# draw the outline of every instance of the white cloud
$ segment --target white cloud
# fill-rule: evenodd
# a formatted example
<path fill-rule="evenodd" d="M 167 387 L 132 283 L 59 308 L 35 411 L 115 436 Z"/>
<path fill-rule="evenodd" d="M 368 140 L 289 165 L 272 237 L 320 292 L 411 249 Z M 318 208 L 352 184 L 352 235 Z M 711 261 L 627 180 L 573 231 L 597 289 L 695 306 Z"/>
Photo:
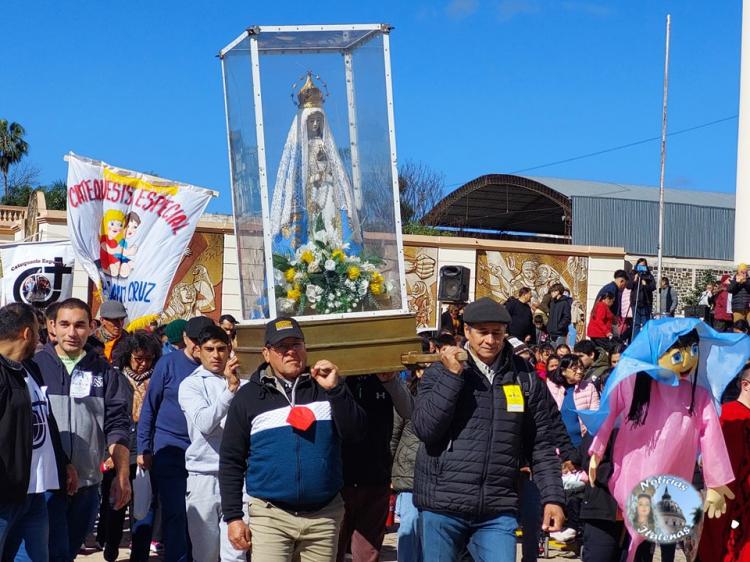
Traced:
<path fill-rule="evenodd" d="M 508 21 L 519 15 L 527 15 L 537 13 L 541 11 L 541 6 L 539 1 L 535 0 L 500 0 L 497 10 L 499 20 L 503 22 Z"/>
<path fill-rule="evenodd" d="M 570 12 L 574 12 L 596 17 L 607 17 L 613 14 L 614 10 L 611 6 L 600 4 L 601 3 L 573 0 L 561 2 L 562 8 Z"/>
<path fill-rule="evenodd" d="M 479 6 L 479 0 L 451 0 L 445 8 L 446 14 L 453 19 L 462 19 L 475 13 Z"/>

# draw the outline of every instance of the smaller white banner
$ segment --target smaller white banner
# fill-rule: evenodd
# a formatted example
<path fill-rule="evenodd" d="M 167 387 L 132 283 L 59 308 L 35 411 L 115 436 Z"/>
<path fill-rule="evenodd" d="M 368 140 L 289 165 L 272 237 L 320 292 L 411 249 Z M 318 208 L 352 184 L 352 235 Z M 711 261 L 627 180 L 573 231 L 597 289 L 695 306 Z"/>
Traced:
<path fill-rule="evenodd" d="M 70 242 L 51 241 L 49 242 L 32 242 L 6 245 L 0 246 L 0 259 L 2 263 L 2 291 L 1 304 L 5 305 L 14 302 L 26 303 L 38 308 L 45 308 L 50 304 L 72 297 L 73 275 L 75 260 L 73 248 Z"/>

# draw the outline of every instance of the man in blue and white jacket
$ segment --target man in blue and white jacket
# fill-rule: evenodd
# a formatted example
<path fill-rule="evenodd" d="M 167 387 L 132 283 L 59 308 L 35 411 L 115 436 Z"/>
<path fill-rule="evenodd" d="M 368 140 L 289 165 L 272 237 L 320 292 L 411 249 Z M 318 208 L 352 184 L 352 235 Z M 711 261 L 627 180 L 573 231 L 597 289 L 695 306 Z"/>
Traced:
<path fill-rule="evenodd" d="M 197 355 L 202 365 L 180 383 L 178 395 L 179 403 L 185 415 L 191 443 L 186 451 L 186 468 L 188 472 L 186 501 L 188 530 L 191 538 L 193 561 L 198 562 L 233 561 L 242 562 L 246 560 L 245 552 L 233 548 L 228 539 L 226 523 L 222 520 L 219 493 L 219 450 L 229 407 L 241 383 L 235 371 L 238 365 L 238 358 L 229 359 L 231 348 L 229 336 L 221 327 L 212 325 L 204 329 L 199 336 Z"/>
<path fill-rule="evenodd" d="M 265 361 L 237 393 L 230 406 L 221 445 L 219 479 L 224 520 L 228 523 L 229 538 L 236 549 L 247 550 L 252 545 L 252 558 L 266 562 L 288 561 L 293 553 L 307 560 L 335 560 L 339 532 L 344 513 L 344 504 L 340 494 L 343 484 L 340 442 L 361 439 L 366 426 L 366 415 L 344 384 L 340 384 L 337 367 L 328 360 L 320 360 L 308 371 L 304 336 L 295 319 L 279 318 L 266 324 L 265 345 L 262 351 Z M 243 520 L 242 497 L 243 483 L 250 497 L 249 510 L 250 527 Z"/>

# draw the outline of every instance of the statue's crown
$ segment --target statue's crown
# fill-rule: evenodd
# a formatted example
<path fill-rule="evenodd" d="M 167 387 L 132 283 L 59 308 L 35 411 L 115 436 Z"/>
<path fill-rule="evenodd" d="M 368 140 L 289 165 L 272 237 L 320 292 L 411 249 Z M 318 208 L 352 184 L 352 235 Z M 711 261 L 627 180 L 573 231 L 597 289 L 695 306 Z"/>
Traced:
<path fill-rule="evenodd" d="M 322 92 L 314 83 L 312 73 L 308 71 L 306 80 L 304 84 L 297 94 L 298 102 L 298 106 L 301 108 L 321 108 L 324 101 L 324 97 Z"/>

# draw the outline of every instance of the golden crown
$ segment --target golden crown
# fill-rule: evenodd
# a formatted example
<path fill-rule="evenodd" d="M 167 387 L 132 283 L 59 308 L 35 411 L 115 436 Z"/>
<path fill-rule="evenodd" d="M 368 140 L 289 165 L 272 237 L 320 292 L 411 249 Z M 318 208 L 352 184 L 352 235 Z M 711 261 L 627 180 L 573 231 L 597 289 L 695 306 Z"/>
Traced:
<path fill-rule="evenodd" d="M 311 72 L 308 72 L 306 80 L 304 84 L 297 94 L 298 104 L 299 108 L 322 108 L 324 100 L 324 96 L 320 89 L 313 83 L 313 76 Z"/>

